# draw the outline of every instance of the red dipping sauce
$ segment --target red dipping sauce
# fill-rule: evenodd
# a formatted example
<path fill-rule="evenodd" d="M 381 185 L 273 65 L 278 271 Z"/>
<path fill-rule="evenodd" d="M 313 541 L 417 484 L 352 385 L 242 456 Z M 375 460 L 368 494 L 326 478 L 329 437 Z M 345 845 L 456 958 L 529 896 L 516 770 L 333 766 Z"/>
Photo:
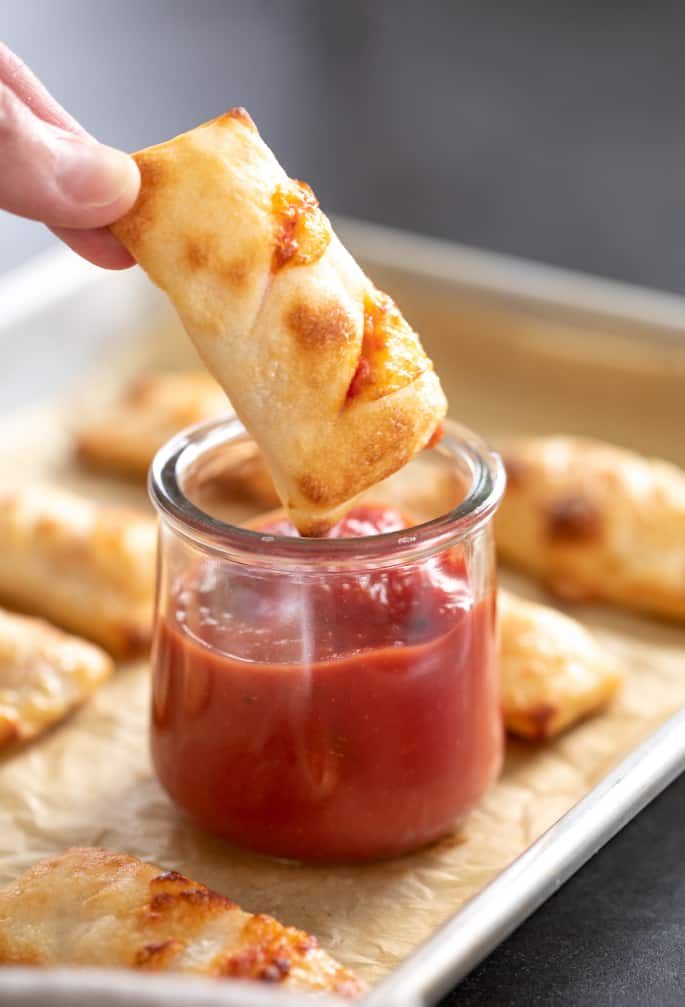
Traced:
<path fill-rule="evenodd" d="M 474 550 L 459 544 L 403 566 L 287 577 L 262 571 L 233 569 L 208 556 L 199 556 L 181 568 L 170 559 L 163 578 L 153 662 L 152 754 L 158 775 L 171 797 L 205 828 L 230 841 L 265 853 L 311 861 L 356 861 L 390 856 L 420 847 L 448 833 L 494 781 L 502 760 L 502 733 L 496 671 L 494 577 L 474 592 Z M 409 526 L 398 510 L 357 505 L 330 536 L 353 539 Z M 296 534 L 284 518 L 258 527 L 275 536 Z"/>

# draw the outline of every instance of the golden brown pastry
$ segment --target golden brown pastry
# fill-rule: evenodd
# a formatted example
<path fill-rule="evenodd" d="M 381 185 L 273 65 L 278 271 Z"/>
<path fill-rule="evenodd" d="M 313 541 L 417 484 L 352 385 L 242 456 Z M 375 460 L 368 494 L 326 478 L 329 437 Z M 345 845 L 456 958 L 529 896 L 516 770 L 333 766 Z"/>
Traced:
<path fill-rule="evenodd" d="M 685 473 L 674 465 L 639 455 L 595 440 L 559 436 L 533 438 L 509 445 L 503 452 L 509 484 L 496 519 L 497 548 L 503 558 L 537 577 L 559 596 L 571 600 L 598 599 L 622 604 L 635 609 L 677 619 L 685 619 Z"/>
<path fill-rule="evenodd" d="M 363 983 L 321 949 L 314 937 L 302 931 L 284 926 L 268 916 L 247 914 L 225 897 L 173 871 L 166 871 L 127 855 L 94 848 L 73 849 L 37 864 L 0 893 L 0 964 L 43 966 L 95 966 L 192 973 L 212 977 L 257 980 L 295 990 L 332 993 L 353 998 L 366 990 Z"/>
<path fill-rule="evenodd" d="M 79 638 L 68 635 L 43 621 L 10 613 L 0 609 L 0 750 L 16 742 L 25 741 L 39 735 L 87 698 L 113 671 L 113 662 L 100 648 Z"/>
<path fill-rule="evenodd" d="M 554 736 L 575 722 L 605 706 L 617 691 L 623 679 L 614 658 L 603 649 L 579 622 L 549 607 L 533 603 L 500 590 L 498 596 L 500 635 L 500 669 L 503 715 L 507 730 L 530 740 L 542 740 Z"/>
<path fill-rule="evenodd" d="M 0 603 L 43 617 L 68 630 L 101 644 L 115 657 L 127 657 L 144 652 L 150 641 L 153 609 L 156 545 L 156 521 L 128 510 L 103 507 L 88 499 L 47 486 L 34 485 L 13 491 L 2 491 L 0 498 Z"/>
<path fill-rule="evenodd" d="M 337 239 L 308 185 L 288 178 L 244 110 L 237 108 L 170 141 L 135 154 L 143 182 L 135 208 L 111 228 L 152 278 L 169 295 L 206 365 L 228 394 L 235 410 L 264 452 L 277 489 L 296 526 L 307 535 L 327 530 L 348 500 L 403 466 L 434 434 L 446 410 L 446 402 L 430 358 L 390 297 L 378 291 Z"/>
<path fill-rule="evenodd" d="M 90 422 L 77 432 L 76 449 L 79 459 L 96 469 L 144 478 L 158 449 L 183 428 L 231 412 L 231 406 L 222 390 L 205 370 L 160 373 L 143 376 L 133 381 L 124 391 L 121 397 L 100 418 Z"/>

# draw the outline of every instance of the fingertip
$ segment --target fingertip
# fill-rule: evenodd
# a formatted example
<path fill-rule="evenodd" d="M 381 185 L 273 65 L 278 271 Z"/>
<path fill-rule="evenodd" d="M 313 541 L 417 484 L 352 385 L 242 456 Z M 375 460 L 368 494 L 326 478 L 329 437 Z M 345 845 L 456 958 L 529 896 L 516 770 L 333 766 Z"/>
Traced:
<path fill-rule="evenodd" d="M 119 211 L 115 220 L 130 210 L 137 200 L 141 185 L 141 177 L 139 168 L 134 158 L 123 152 L 106 146 L 106 150 L 119 159 L 119 169 L 121 181 L 121 191 L 119 197 Z"/>
<path fill-rule="evenodd" d="M 127 212 L 136 201 L 140 187 L 140 174 L 136 161 L 122 151 L 75 136 L 64 134 L 56 139 L 55 180 L 65 202 L 73 207 L 73 215 L 78 218 L 82 227 L 98 227 L 110 224 Z"/>
<path fill-rule="evenodd" d="M 128 251 L 114 236 L 107 227 L 83 230 L 67 228 L 52 228 L 53 233 L 78 254 L 85 259 L 102 268 L 113 270 L 120 270 L 128 268 L 135 264 L 135 260 Z"/>

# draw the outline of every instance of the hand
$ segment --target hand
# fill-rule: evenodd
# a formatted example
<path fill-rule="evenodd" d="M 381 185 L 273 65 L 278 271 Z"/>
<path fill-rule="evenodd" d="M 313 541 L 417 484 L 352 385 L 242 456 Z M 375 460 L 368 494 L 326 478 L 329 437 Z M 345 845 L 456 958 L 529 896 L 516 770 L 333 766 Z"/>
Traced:
<path fill-rule="evenodd" d="M 133 258 L 105 227 L 125 213 L 135 203 L 140 184 L 138 168 L 133 159 L 121 152 L 100 144 L 61 108 L 27 67 L 0 41 L 0 208 L 45 223 L 76 252 L 98 265 L 108 268 L 125 268 L 133 263 Z"/>

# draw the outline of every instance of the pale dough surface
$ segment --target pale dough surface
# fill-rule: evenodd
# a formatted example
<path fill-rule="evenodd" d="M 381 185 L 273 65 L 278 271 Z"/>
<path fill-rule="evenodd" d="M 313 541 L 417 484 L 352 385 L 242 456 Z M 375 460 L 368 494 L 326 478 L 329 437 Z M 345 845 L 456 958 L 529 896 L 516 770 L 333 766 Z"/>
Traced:
<path fill-rule="evenodd" d="M 0 608 L 0 749 L 37 737 L 86 699 L 114 670 L 113 661 L 101 648 L 77 637 L 65 633 L 45 621 L 20 615 Z"/>
<path fill-rule="evenodd" d="M 565 436 L 527 437 L 502 446 L 508 477 L 507 491 L 496 520 L 498 550 L 504 559 L 536 577 L 562 599 L 604 600 L 659 616 L 685 621 L 685 470 L 661 459 L 650 458 L 595 439 Z"/>
<path fill-rule="evenodd" d="M 278 984 L 288 989 L 335 993 L 353 998 L 363 992 L 363 984 L 321 949 L 314 937 L 262 914 L 246 914 L 234 901 L 185 876 L 119 852 L 90 847 L 71 849 L 40 862 L 0 892 L 0 964 L 129 968 L 147 971 L 169 971 Z"/>
<path fill-rule="evenodd" d="M 332 524 L 346 502 L 403 466 L 431 439 L 446 411 L 446 401 L 436 373 L 417 336 L 390 297 L 378 290 L 337 238 L 308 186 L 287 176 L 244 109 L 236 108 L 169 141 L 133 154 L 141 173 L 141 191 L 134 208 L 111 228 L 153 280 L 169 296 L 205 364 L 229 396 L 235 410 L 264 453 L 278 492 L 295 525 L 305 534 L 317 534 Z"/>

